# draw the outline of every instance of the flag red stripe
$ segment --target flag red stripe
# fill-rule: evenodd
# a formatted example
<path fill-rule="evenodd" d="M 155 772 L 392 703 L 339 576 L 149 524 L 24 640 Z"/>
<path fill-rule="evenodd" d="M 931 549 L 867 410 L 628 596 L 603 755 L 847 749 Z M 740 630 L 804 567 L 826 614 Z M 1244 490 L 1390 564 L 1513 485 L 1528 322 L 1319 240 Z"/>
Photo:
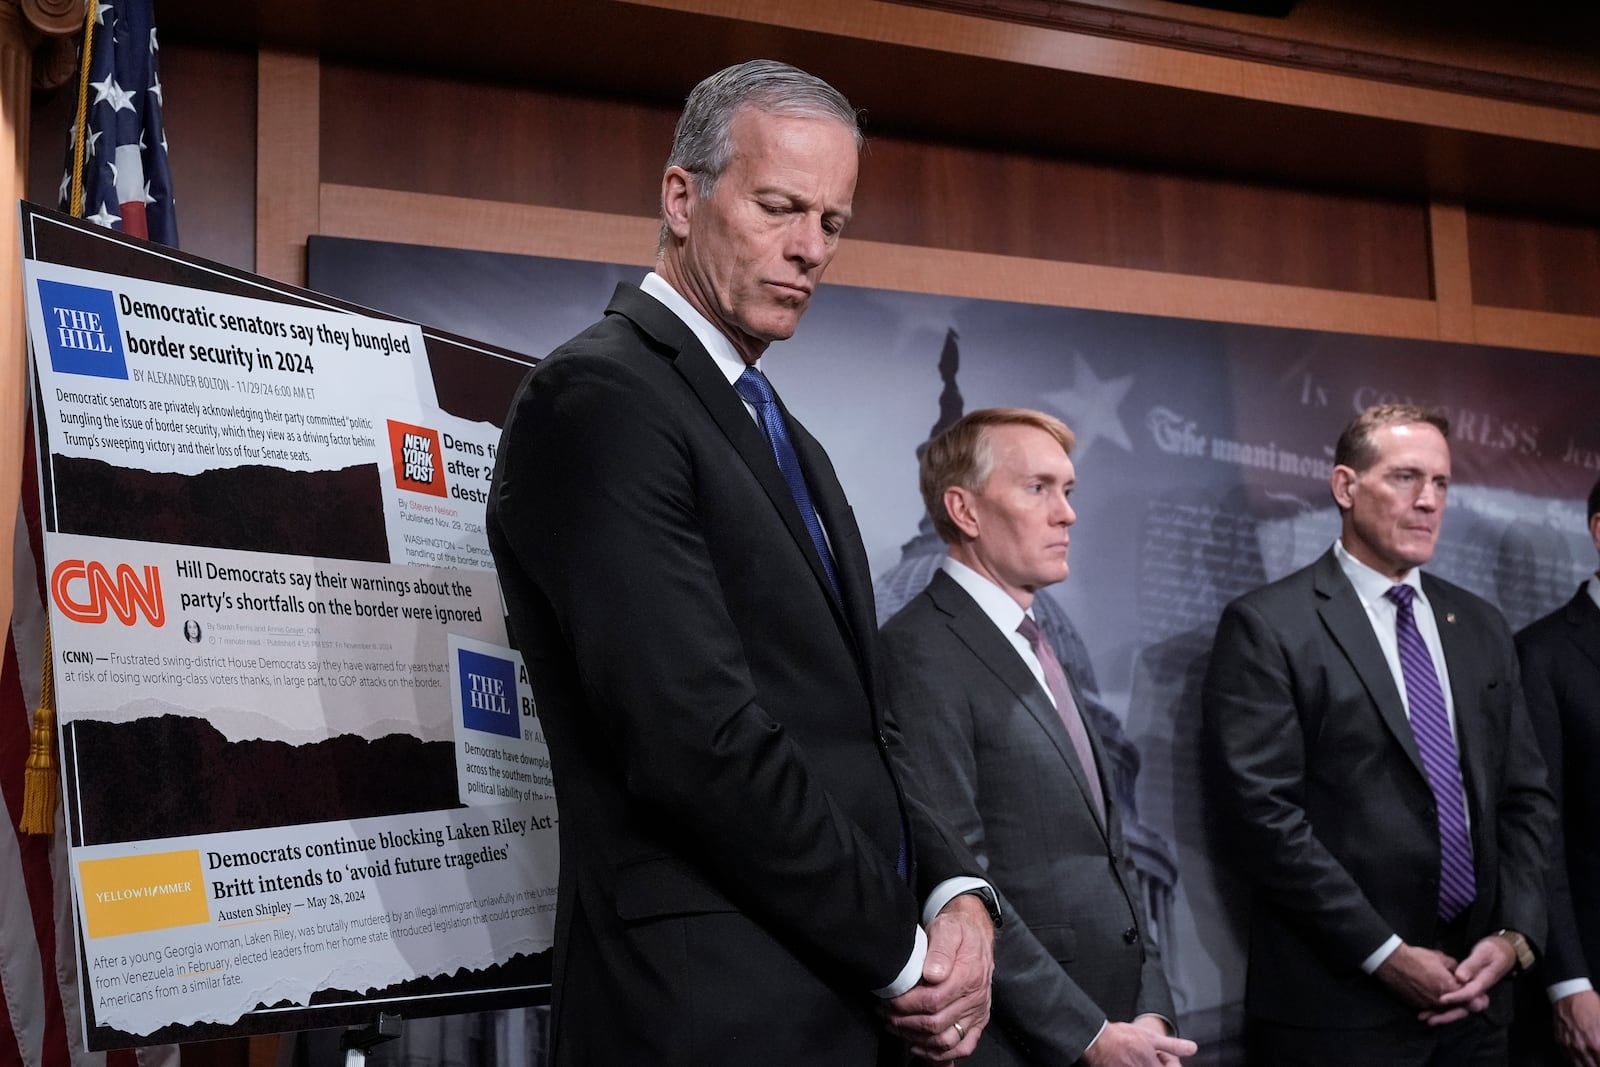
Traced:
<path fill-rule="evenodd" d="M 130 235 L 145 239 L 149 239 L 145 204 L 141 201 L 131 201 L 120 204 L 123 232 Z"/>

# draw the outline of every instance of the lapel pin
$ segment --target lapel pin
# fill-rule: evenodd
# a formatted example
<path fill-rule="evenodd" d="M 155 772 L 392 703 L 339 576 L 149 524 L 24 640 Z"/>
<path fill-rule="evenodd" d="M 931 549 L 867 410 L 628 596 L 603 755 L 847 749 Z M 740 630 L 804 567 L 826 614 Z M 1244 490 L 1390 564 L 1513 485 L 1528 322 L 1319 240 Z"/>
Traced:
<path fill-rule="evenodd" d="M 1447 623 L 1454 624 L 1456 621 L 1456 615 L 1452 612 L 1448 612 L 1446 615 L 1446 619 Z"/>

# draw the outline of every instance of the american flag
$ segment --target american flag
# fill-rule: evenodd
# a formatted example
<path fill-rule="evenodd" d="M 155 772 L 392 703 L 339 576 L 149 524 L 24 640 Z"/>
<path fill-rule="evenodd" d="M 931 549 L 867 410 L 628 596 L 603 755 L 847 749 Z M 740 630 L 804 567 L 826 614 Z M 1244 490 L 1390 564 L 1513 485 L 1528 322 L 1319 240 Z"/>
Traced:
<path fill-rule="evenodd" d="M 34 710 L 39 701 L 47 618 L 37 473 L 31 418 L 27 418 L 22 486 L 14 537 L 13 606 L 0 667 L 0 807 L 7 817 L 0 824 L 0 1064 L 33 1067 L 152 1067 L 180 1062 L 176 1045 L 90 1054 L 84 1049 L 78 963 L 65 836 L 57 798 L 53 833 L 33 834 L 20 830 Z M 81 76 L 78 119 L 69 138 L 67 172 L 62 181 L 62 206 L 101 225 L 175 246 L 177 238 L 165 141 L 161 126 L 162 92 L 157 74 L 156 41 L 149 0 L 88 1 L 86 16 L 87 62 Z"/>
<path fill-rule="evenodd" d="M 62 209 L 106 227 L 171 246 L 178 244 L 166 140 L 162 125 L 163 93 L 158 70 L 158 47 L 151 0 L 88 0 L 77 115 L 69 137 L 67 168 L 61 186 Z"/>

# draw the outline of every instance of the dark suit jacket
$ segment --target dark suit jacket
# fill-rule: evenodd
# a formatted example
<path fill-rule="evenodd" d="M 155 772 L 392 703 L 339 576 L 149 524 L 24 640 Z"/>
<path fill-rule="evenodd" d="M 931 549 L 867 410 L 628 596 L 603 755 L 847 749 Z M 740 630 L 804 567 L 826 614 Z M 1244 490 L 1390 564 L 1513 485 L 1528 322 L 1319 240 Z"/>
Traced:
<path fill-rule="evenodd" d="M 1230 603 L 1221 620 L 1203 692 L 1205 736 L 1214 756 L 1220 808 L 1237 840 L 1240 862 L 1255 885 L 1247 989 L 1248 1015 L 1290 1025 L 1335 1028 L 1374 1027 L 1415 1013 L 1360 966 L 1393 933 L 1414 945 L 1435 945 L 1439 845 L 1434 804 L 1400 694 L 1359 598 L 1330 550 L 1314 564 Z M 1474 850 L 1478 896 L 1463 918 L 1468 945 L 1502 927 L 1518 930 L 1539 946 L 1545 933 L 1544 869 L 1553 811 L 1538 747 L 1524 705 L 1510 634 L 1498 610 L 1456 586 L 1424 574 L 1423 587 L 1437 621 L 1452 690 Z M 1492 994 L 1489 1018 L 1503 1024 L 1509 1015 L 1510 982 L 1501 982 Z"/>
<path fill-rule="evenodd" d="M 1600 978 L 1600 887 L 1600 775 L 1595 772 L 1600 760 L 1600 609 L 1582 585 L 1571 602 L 1529 626 L 1515 636 L 1528 706 L 1548 767 L 1551 787 L 1561 816 L 1550 880 L 1550 930 L 1538 980 L 1543 986 L 1579 977 Z"/>
<path fill-rule="evenodd" d="M 561 858 L 554 962 L 553 1041 L 557 1064 L 871 1064 L 881 1039 L 870 992 L 891 982 L 912 954 L 920 899 L 895 871 L 905 818 L 874 695 L 872 595 L 865 554 L 849 507 L 822 447 L 790 416 L 790 433 L 836 557 L 843 598 L 836 599 L 763 434 L 692 332 L 656 300 L 623 284 L 602 319 L 531 370 L 516 396 L 501 440 L 488 510 L 488 530 L 515 639 L 525 658 L 550 754 L 560 809 Z M 919 841 L 926 884 L 953 873 L 931 839 Z"/>
<path fill-rule="evenodd" d="M 1053 704 L 1009 641 L 961 586 L 942 571 L 882 628 L 885 671 L 902 750 L 928 804 L 956 830 L 983 864 L 1003 903 L 1006 918 L 995 943 L 994 1020 L 969 1063 L 995 1065 L 1073 1063 L 1107 1020 L 1129 1021 L 1140 1013 L 1175 1014 L 1156 948 L 1145 925 L 1135 876 L 1110 784 L 1104 788 L 1109 808 L 1106 827 L 1095 813 L 1071 741 Z M 1092 731 L 1090 735 L 1101 768 L 1107 759 Z"/>

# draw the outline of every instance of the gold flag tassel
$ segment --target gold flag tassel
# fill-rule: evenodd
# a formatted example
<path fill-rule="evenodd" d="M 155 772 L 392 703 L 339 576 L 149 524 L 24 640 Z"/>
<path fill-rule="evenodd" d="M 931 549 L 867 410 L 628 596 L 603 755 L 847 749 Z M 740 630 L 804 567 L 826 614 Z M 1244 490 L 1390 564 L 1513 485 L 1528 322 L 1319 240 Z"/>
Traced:
<path fill-rule="evenodd" d="M 24 834 L 47 835 L 54 833 L 54 815 L 56 791 L 55 757 L 55 717 L 50 625 L 47 619 L 44 625 L 40 699 L 34 714 L 29 755 L 25 766 L 23 811 L 19 829 Z"/>
<path fill-rule="evenodd" d="M 89 59 L 98 7 L 94 0 L 88 0 L 85 25 L 80 54 L 79 86 L 72 140 L 73 165 L 68 206 L 69 213 L 76 217 L 84 217 L 83 190 L 85 143 L 88 135 L 89 91 Z"/>

